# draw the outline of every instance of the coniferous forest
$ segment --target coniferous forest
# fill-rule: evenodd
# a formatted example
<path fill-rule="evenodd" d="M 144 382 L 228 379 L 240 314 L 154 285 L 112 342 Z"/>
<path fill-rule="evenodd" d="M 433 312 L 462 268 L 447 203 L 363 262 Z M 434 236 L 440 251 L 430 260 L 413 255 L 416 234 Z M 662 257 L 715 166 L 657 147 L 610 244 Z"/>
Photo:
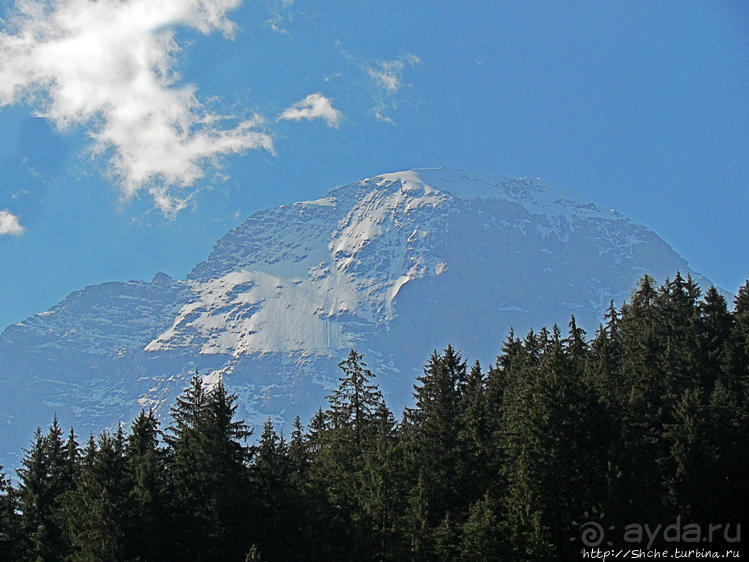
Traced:
<path fill-rule="evenodd" d="M 568 327 L 508 334 L 493 365 L 471 364 L 451 347 L 431 355 L 414 385 L 414 405 L 395 420 L 362 356 L 352 351 L 342 363 L 338 388 L 305 426 L 298 418 L 291 433 L 282 436 L 269 421 L 259 436 L 235 417 L 236 399 L 220 384 L 208 390 L 196 374 L 172 408 L 169 426 L 161 426 L 151 411 L 142 411 L 129 429 L 79 440 L 74 431 L 65 432 L 56 421 L 34 435 L 14 482 L 0 472 L 0 557 L 4 560 L 158 561 L 417 560 L 513 561 L 582 560 L 582 548 L 663 548 L 741 549 L 737 529 L 749 504 L 749 281 L 730 305 L 713 287 L 702 294 L 694 282 L 679 275 L 660 286 L 644 276 L 627 304 L 609 309 L 596 333 L 587 335 L 571 320 Z M 668 525 L 678 523 L 681 535 L 675 538 L 663 532 L 638 542 L 631 524 Z M 708 525 L 725 526 L 707 539 Z M 586 535 L 595 525 L 602 537 Z"/>

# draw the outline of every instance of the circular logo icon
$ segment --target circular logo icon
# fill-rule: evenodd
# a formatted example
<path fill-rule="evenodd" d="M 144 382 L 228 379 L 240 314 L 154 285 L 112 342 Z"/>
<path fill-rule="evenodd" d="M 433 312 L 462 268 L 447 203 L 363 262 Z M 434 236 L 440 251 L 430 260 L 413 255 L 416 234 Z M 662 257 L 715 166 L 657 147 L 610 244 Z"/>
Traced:
<path fill-rule="evenodd" d="M 592 521 L 587 521 L 580 528 L 580 539 L 583 544 L 588 547 L 597 547 L 602 543 L 605 537 L 605 532 L 602 526 L 598 522 Z"/>
<path fill-rule="evenodd" d="M 575 535 L 570 537 L 569 541 L 575 541 L 579 540 L 584 547 L 597 547 L 605 541 L 606 537 L 606 530 L 612 531 L 616 528 L 612 525 L 605 527 L 605 513 L 594 508 L 590 512 L 586 510 L 583 515 L 586 521 L 581 524 L 576 521 L 572 521 L 572 527 Z M 612 541 L 606 541 L 606 545 L 612 545 Z"/>

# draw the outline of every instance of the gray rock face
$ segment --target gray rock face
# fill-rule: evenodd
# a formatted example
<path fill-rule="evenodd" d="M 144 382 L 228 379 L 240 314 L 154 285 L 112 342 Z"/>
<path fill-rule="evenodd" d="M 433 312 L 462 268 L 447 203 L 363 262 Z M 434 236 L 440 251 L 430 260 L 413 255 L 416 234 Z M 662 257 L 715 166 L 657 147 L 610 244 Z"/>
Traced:
<path fill-rule="evenodd" d="M 689 273 L 705 288 L 710 282 L 690 270 L 686 262 L 653 232 L 614 212 L 560 198 L 540 182 L 526 179 L 494 180 L 455 170 L 435 169 L 385 174 L 333 190 L 326 197 L 258 212 L 220 239 L 208 259 L 195 267 L 185 280 L 173 280 L 163 273 L 146 282 L 108 283 L 77 291 L 47 311 L 7 328 L 0 337 L 0 464 L 16 466 L 37 425 L 47 425 L 55 413 L 64 426 L 73 425 L 81 436 L 130 421 L 141 407 L 154 407 L 162 418 L 196 368 L 210 384 L 222 377 L 228 388 L 240 396 L 239 414 L 252 424 L 261 424 L 269 417 L 283 425 L 300 415 L 305 423 L 337 382 L 337 364 L 353 346 L 377 375 L 389 403 L 396 411 L 410 402 L 412 382 L 433 349 L 452 344 L 471 360 L 492 361 L 511 326 L 519 333 L 556 322 L 565 327 L 571 314 L 589 331 L 595 330 L 609 301 L 623 302 L 644 272 L 660 280 L 677 272 Z"/>

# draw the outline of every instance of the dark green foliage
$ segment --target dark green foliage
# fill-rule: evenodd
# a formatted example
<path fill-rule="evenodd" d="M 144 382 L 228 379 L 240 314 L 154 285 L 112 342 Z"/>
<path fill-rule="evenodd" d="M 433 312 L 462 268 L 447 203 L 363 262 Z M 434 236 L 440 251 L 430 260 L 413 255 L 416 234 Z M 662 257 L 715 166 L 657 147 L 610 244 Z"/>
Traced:
<path fill-rule="evenodd" d="M 366 367 L 362 360 L 362 356 L 351 350 L 347 359 L 338 365 L 344 373 L 339 379 L 339 386 L 329 398 L 330 405 L 327 415 L 334 429 L 343 429 L 347 439 L 354 440 L 349 444 L 359 446 L 368 435 L 369 425 L 376 410 L 382 401 L 382 396 L 377 386 L 369 382 L 374 376 Z"/>
<path fill-rule="evenodd" d="M 91 439 L 85 451 L 75 489 L 68 502 L 70 506 L 68 518 L 70 540 L 73 551 L 72 559 L 92 562 L 100 560 L 122 560 L 126 558 L 128 543 L 128 527 L 132 513 L 129 503 L 128 491 L 129 487 L 125 456 L 123 435 L 120 430 L 116 435 L 101 434 L 96 443 Z"/>
<path fill-rule="evenodd" d="M 503 501 L 508 527 L 514 531 L 515 557 L 529 556 L 532 560 L 557 550 L 564 554 L 568 523 L 604 490 L 605 465 L 598 459 L 600 444 L 596 431 L 598 406 L 584 380 L 584 356 L 586 345 L 573 320 L 569 338 L 563 343 L 557 326 L 550 335 L 542 331 L 537 336 L 529 335 L 525 342 L 538 357 L 525 362 L 511 378 L 505 390 L 499 438 L 504 454 L 503 473 L 506 484 Z"/>
<path fill-rule="evenodd" d="M 389 542 L 387 537 L 391 520 L 385 510 L 393 489 L 392 484 L 387 478 L 387 470 L 392 470 L 389 460 L 390 434 L 394 423 L 377 386 L 369 381 L 375 376 L 367 368 L 360 355 L 352 350 L 347 359 L 339 364 L 342 374 L 339 378 L 339 386 L 329 398 L 329 409 L 318 413 L 312 420 L 309 439 L 314 454 L 310 470 L 310 482 L 313 496 L 319 500 L 318 515 L 329 522 L 330 533 L 321 546 L 326 558 L 333 560 L 367 559 L 367 552 L 385 548 Z"/>
<path fill-rule="evenodd" d="M 250 450 L 242 443 L 250 434 L 243 422 L 234 420 L 236 396 L 228 394 L 221 381 L 210 392 L 205 389 L 197 373 L 171 412 L 174 423 L 169 429 L 167 440 L 169 455 L 167 465 L 173 512 L 178 523 L 173 536 L 177 550 L 183 560 L 232 560 L 247 552 L 250 546 L 248 531 L 242 526 L 243 519 L 251 505 L 246 470 Z"/>
<path fill-rule="evenodd" d="M 462 543 L 459 557 L 467 562 L 489 562 L 504 559 L 502 536 L 503 530 L 497 513 L 498 507 L 494 505 L 487 493 L 482 498 L 478 499 L 470 506 L 467 519 L 462 527 Z"/>
<path fill-rule="evenodd" d="M 268 421 L 254 446 L 244 444 L 249 432 L 243 422 L 235 419 L 236 399 L 220 383 L 208 390 L 197 373 L 171 410 L 172 422 L 163 436 L 153 412 L 140 412 L 127 436 L 120 432 L 91 437 L 81 453 L 72 432 L 66 441 L 55 419 L 45 436 L 38 430 L 23 460 L 16 488 L 0 472 L 0 558 L 14 560 L 261 560 L 564 561 L 580 559 L 579 524 L 599 515 L 617 530 L 634 521 L 654 527 L 674 523 L 741 523 L 749 500 L 749 282 L 740 289 L 731 312 L 722 294 L 710 287 L 701 298 L 695 282 L 678 274 L 658 288 L 650 277 L 643 277 L 629 302 L 617 310 L 612 303 L 590 342 L 572 317 L 565 337 L 558 327 L 529 332 L 523 339 L 510 332 L 495 363 L 484 372 L 477 362 L 469 369 L 460 354 L 450 346 L 430 357 L 414 387 L 414 404 L 397 423 L 361 356 L 352 350 L 342 363 L 338 387 L 305 429 L 297 417 L 288 440 Z"/>
<path fill-rule="evenodd" d="M 294 461 L 289 453 L 289 447 L 282 437 L 274 432 L 272 423 L 267 421 L 255 451 L 255 460 L 250 470 L 251 494 L 254 511 L 258 518 L 252 526 L 252 531 L 262 545 L 262 551 L 271 555 L 276 559 L 291 559 L 303 546 L 301 539 L 293 530 L 300 530 L 303 526 L 303 504 L 297 500 L 298 489 L 294 480 Z M 298 467 L 303 470 L 304 460 L 299 460 Z"/>
<path fill-rule="evenodd" d="M 62 432 L 55 417 L 46 435 L 42 435 L 40 429 L 36 432 L 33 443 L 22 461 L 22 466 L 18 471 L 20 482 L 18 497 L 25 554 L 25 558 L 31 560 L 55 560 L 69 553 L 69 544 L 65 536 L 67 503 L 63 501 L 73 488 L 73 475 L 76 469 L 76 450 L 74 438 L 66 444 L 62 438 Z"/>
<path fill-rule="evenodd" d="M 466 363 L 452 347 L 448 346 L 443 355 L 434 352 L 426 366 L 415 387 L 416 408 L 410 413 L 408 420 L 413 426 L 410 430 L 413 469 L 421 480 L 426 501 L 429 506 L 428 523 L 431 528 L 443 522 L 450 508 L 463 507 L 466 501 L 465 486 L 470 483 L 466 480 L 468 467 L 460 446 L 461 397 L 467 381 Z"/>
<path fill-rule="evenodd" d="M 133 516 L 127 523 L 128 534 L 131 538 L 128 542 L 128 551 L 144 560 L 156 561 L 165 559 L 168 545 L 164 544 L 164 537 L 168 536 L 167 483 L 165 471 L 165 453 L 159 443 L 161 435 L 158 422 L 151 410 L 147 412 L 142 410 L 133 423 L 125 445 L 126 459 L 126 467 L 129 479 L 129 500 Z"/>
<path fill-rule="evenodd" d="M 22 536 L 21 533 L 20 520 L 17 513 L 18 505 L 17 492 L 12 486 L 10 480 L 6 478 L 5 474 L 0 465 L 0 552 L 4 553 L 4 557 L 9 560 L 21 559 Z"/>

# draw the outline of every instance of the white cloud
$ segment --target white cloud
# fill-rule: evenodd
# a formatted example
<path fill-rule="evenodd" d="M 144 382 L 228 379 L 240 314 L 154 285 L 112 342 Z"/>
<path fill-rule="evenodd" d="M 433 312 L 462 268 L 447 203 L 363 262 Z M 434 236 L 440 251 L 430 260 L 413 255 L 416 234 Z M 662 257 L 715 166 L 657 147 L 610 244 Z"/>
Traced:
<path fill-rule="evenodd" d="M 378 120 L 394 125 L 398 125 L 388 113 L 398 109 L 403 96 L 402 90 L 412 90 L 412 85 L 404 80 L 403 74 L 408 68 L 422 63 L 421 59 L 413 53 L 405 52 L 390 60 L 374 60 L 364 59 L 344 49 L 340 40 L 336 40 L 335 47 L 345 60 L 369 78 L 367 86 L 373 103 L 368 112 Z M 335 75 L 330 75 L 324 79 L 328 81 Z"/>
<path fill-rule="evenodd" d="M 0 210 L 0 236 L 5 235 L 21 235 L 26 229 L 20 223 L 17 216 L 14 215 L 7 210 Z"/>
<path fill-rule="evenodd" d="M 390 124 L 394 126 L 398 125 L 397 124 L 392 118 L 384 114 L 379 110 L 376 107 L 372 109 L 374 115 L 376 119 Z"/>
<path fill-rule="evenodd" d="M 92 153 L 109 157 L 109 171 L 127 199 L 145 190 L 164 213 L 175 213 L 184 206 L 196 181 L 203 177 L 206 164 L 216 164 L 218 156 L 261 148 L 273 152 L 272 138 L 263 130 L 263 120 L 256 116 L 231 127 L 221 126 L 227 118 L 213 113 L 199 99 L 193 85 L 178 85 L 174 64 L 180 49 L 175 40 L 175 26 L 188 26 L 206 34 L 217 31 L 230 38 L 235 26 L 226 16 L 242 0 L 60 0 L 53 2 L 42 0 L 18 0 L 5 31 L 0 31 L 0 106 L 25 102 L 61 129 L 84 125 L 93 141 Z"/>
<path fill-rule="evenodd" d="M 341 116 L 341 112 L 333 107 L 331 101 L 320 93 L 314 93 L 284 110 L 282 114 L 278 117 L 278 120 L 290 120 L 297 121 L 303 119 L 313 120 L 314 119 L 324 119 L 329 127 L 338 128 Z"/>
<path fill-rule="evenodd" d="M 370 66 L 368 70 L 370 76 L 374 79 L 378 86 L 382 88 L 389 94 L 396 94 L 401 87 L 403 70 L 407 66 L 413 66 L 422 62 L 418 57 L 410 53 L 405 54 L 391 61 L 380 61 L 374 66 Z"/>
<path fill-rule="evenodd" d="M 419 64 L 421 60 L 415 54 L 405 53 L 395 59 L 387 61 L 379 61 L 367 66 L 368 75 L 373 79 L 376 87 L 375 97 L 375 104 L 371 111 L 377 119 L 395 125 L 395 121 L 387 115 L 388 111 L 397 109 L 398 105 L 396 95 L 403 86 L 403 73 L 406 68 Z"/>
<path fill-rule="evenodd" d="M 270 16 L 266 22 L 272 31 L 285 34 L 289 34 L 288 30 L 284 27 L 285 23 L 294 19 L 292 9 L 294 6 L 295 0 L 267 0 L 267 9 Z"/>

